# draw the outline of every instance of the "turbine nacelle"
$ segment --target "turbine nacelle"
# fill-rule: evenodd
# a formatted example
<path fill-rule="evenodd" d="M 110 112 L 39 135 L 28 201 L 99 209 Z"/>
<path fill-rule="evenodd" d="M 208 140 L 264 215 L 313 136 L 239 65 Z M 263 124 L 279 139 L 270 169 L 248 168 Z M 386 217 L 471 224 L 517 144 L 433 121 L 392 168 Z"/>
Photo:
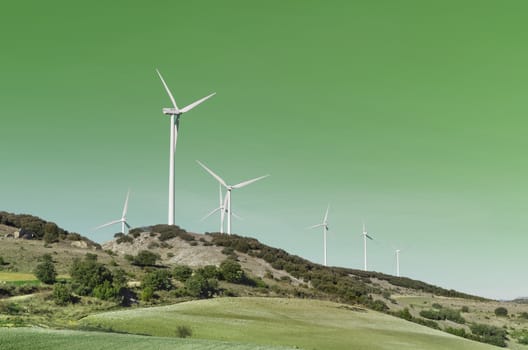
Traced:
<path fill-rule="evenodd" d="M 172 116 L 173 115 L 178 115 L 182 113 L 177 109 L 175 108 L 163 108 L 162 110 L 163 114 Z"/>

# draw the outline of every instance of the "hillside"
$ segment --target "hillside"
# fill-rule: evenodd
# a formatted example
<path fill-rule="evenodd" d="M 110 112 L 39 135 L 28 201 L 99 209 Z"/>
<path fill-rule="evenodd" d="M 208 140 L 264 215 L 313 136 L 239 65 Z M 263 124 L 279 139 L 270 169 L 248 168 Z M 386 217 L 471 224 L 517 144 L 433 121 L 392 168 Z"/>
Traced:
<path fill-rule="evenodd" d="M 158 225 L 131 230 L 127 235 L 117 234 L 114 239 L 100 246 L 81 240 L 57 239 L 54 243 L 36 239 L 15 238 L 12 234 L 21 228 L 5 225 L 0 227 L 0 256 L 4 262 L 0 267 L 0 299 L 0 325 L 43 325 L 57 327 L 77 328 L 88 322 L 84 317 L 91 314 L 127 307 L 145 312 L 152 306 L 176 304 L 193 299 L 230 296 L 245 297 L 282 297 L 328 301 L 379 311 L 388 315 L 383 316 L 411 327 L 419 327 L 415 323 L 462 337 L 517 349 L 526 348 L 521 344 L 528 340 L 528 305 L 524 303 L 494 301 L 435 286 L 419 281 L 372 272 L 336 267 L 325 267 L 279 249 L 267 246 L 251 238 L 214 233 L 202 234 L 190 233 L 176 226 Z M 115 284 L 118 274 L 125 283 L 98 294 L 76 294 L 71 305 L 59 307 L 53 303 L 54 287 L 37 282 L 32 274 L 44 254 L 50 254 L 59 275 L 75 291 L 78 283 L 70 275 L 73 267 L 85 262 L 106 270 Z M 146 294 L 146 281 L 161 277 L 170 279 Z M 177 278 L 176 270 L 183 266 L 192 271 L 193 281 Z M 207 291 L 193 292 L 194 277 L 201 277 Z M 497 316 L 494 311 L 501 306 L 507 310 L 507 316 Z M 240 268 L 230 278 L 226 273 L 226 265 L 236 269 Z M 139 259 L 142 254 L 156 259 L 145 264 Z M 245 341 L 235 337 L 226 340 Z"/>

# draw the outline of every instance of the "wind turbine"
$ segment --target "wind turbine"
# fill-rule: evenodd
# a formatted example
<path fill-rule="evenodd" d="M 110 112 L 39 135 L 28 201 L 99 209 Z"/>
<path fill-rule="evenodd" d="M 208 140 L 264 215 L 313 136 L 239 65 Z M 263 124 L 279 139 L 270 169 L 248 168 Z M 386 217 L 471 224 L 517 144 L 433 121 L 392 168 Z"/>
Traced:
<path fill-rule="evenodd" d="M 222 197 L 222 186 L 223 185 L 219 184 L 219 207 L 216 208 L 203 217 L 201 220 L 202 221 L 206 219 L 218 211 L 220 211 L 220 233 L 223 233 L 225 212 L 227 211 L 224 205 Z M 242 221 L 242 218 L 233 212 L 233 216 L 238 219 Z"/>
<path fill-rule="evenodd" d="M 156 68 L 156 70 L 173 105 L 173 108 L 163 108 L 162 110 L 165 115 L 169 115 L 171 117 L 170 124 L 170 154 L 169 177 L 169 194 L 168 217 L 168 225 L 174 225 L 175 192 L 174 163 L 174 157 L 176 149 L 179 125 L 179 120 L 182 114 L 187 112 L 205 101 L 217 93 L 213 93 L 194 102 L 181 109 L 177 106 L 176 102 L 172 94 L 164 80 L 160 72 Z"/>
<path fill-rule="evenodd" d="M 228 185 L 221 177 L 216 174 L 197 159 L 197 163 L 219 182 L 222 186 L 226 188 L 227 192 L 224 199 L 222 215 L 227 212 L 227 233 L 231 235 L 231 218 L 232 214 L 231 207 L 231 194 L 233 189 L 239 189 L 264 178 L 268 177 L 270 175 L 265 175 L 260 177 L 245 181 L 235 185 Z"/>
<path fill-rule="evenodd" d="M 130 225 L 128 223 L 126 218 L 128 207 L 128 203 L 130 191 L 130 189 L 127 193 L 127 194 L 121 218 L 117 220 L 112 221 L 99 226 L 95 228 L 97 230 L 101 228 L 113 225 L 119 223 L 121 223 L 121 233 L 125 234 L 125 226 L 130 229 Z"/>
<path fill-rule="evenodd" d="M 374 239 L 370 236 L 369 236 L 367 232 L 365 223 L 363 223 L 363 231 L 362 233 L 364 241 L 364 271 L 367 271 L 367 238 L 371 240 L 373 240 Z"/>
<path fill-rule="evenodd" d="M 326 242 L 327 236 L 327 231 L 329 230 L 328 225 L 328 220 L 327 222 L 328 217 L 329 207 L 330 206 L 328 203 L 327 209 L 325 215 L 321 224 L 317 224 L 310 227 L 307 229 L 311 229 L 319 227 L 323 227 L 323 231 L 324 245 L 323 243 L 324 251 L 324 266 L 327 266 L 327 246 Z"/>

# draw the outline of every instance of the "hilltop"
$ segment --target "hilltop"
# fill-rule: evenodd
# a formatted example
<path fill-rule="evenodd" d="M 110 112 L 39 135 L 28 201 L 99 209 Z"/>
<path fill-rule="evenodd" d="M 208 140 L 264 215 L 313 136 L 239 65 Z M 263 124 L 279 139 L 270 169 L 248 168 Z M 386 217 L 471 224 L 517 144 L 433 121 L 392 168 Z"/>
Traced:
<path fill-rule="evenodd" d="M 521 302 L 501 302 L 446 289 L 420 281 L 373 272 L 337 267 L 326 267 L 264 244 L 253 238 L 215 233 L 200 234 L 188 232 L 178 226 L 158 225 L 133 229 L 127 234 L 117 234 L 111 241 L 99 245 L 77 234 L 68 232 L 41 219 L 25 215 L 21 217 L 2 213 L 0 228 L 0 280 L 4 280 L 4 286 L 0 285 L 0 309 L 0 325 L 43 325 L 57 327 L 78 328 L 85 324 L 82 317 L 101 311 L 128 308 L 140 310 L 145 307 L 175 304 L 195 299 L 218 297 L 294 298 L 328 301 L 383 313 L 431 328 L 473 340 L 514 348 L 523 348 L 522 343 L 528 342 L 528 305 Z M 38 283 L 32 274 L 44 254 L 49 254 L 62 281 L 54 286 Z M 103 272 L 102 284 L 82 289 L 76 271 L 92 267 Z M 57 286 L 66 286 L 71 296 L 63 307 L 54 303 Z M 43 238 L 54 226 L 59 238 L 51 242 Z M 15 232 L 31 232 L 34 236 L 19 235 Z M 498 308 L 506 309 L 506 314 L 496 314 Z M 90 327 L 100 328 L 90 322 Z"/>

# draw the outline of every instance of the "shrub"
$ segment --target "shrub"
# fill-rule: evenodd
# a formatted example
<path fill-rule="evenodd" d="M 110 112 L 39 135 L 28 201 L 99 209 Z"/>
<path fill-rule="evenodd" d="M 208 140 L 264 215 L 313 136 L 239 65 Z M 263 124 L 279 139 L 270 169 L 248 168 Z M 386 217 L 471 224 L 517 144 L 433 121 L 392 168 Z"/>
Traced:
<path fill-rule="evenodd" d="M 0 266 L 6 265 L 10 264 L 6 262 L 2 256 L 0 256 Z"/>
<path fill-rule="evenodd" d="M 57 273 L 54 264 L 53 264 L 51 255 L 46 254 L 41 257 L 42 262 L 37 265 L 34 272 L 35 276 L 42 282 L 48 284 L 52 284 L 56 282 Z"/>
<path fill-rule="evenodd" d="M 460 310 L 461 312 L 468 313 L 470 311 L 468 306 L 462 306 L 461 310 Z"/>
<path fill-rule="evenodd" d="M 442 309 L 442 305 L 437 303 L 433 303 L 431 306 L 433 307 L 431 308 L 438 309 Z"/>
<path fill-rule="evenodd" d="M 112 273 L 102 264 L 97 262 L 97 255 L 87 253 L 84 260 L 75 259 L 70 270 L 72 285 L 75 291 L 80 295 L 91 295 L 93 291 L 97 286 L 102 284 L 107 280 L 110 284 L 113 280 Z"/>
<path fill-rule="evenodd" d="M 120 288 L 115 286 L 107 280 L 106 280 L 101 284 L 99 284 L 94 287 L 92 294 L 93 296 L 102 300 L 108 300 L 121 301 L 120 298 Z"/>
<path fill-rule="evenodd" d="M 173 277 L 177 280 L 184 282 L 189 278 L 191 277 L 193 271 L 192 270 L 189 266 L 183 265 L 177 265 L 173 270 Z"/>
<path fill-rule="evenodd" d="M 123 235 L 116 240 L 116 241 L 118 244 L 127 243 L 132 243 L 134 242 L 134 238 L 131 236 L 127 235 Z"/>
<path fill-rule="evenodd" d="M 524 312 L 520 313 L 518 317 L 524 319 L 528 319 L 528 312 Z"/>
<path fill-rule="evenodd" d="M 153 291 L 162 290 L 170 290 L 174 287 L 171 282 L 171 273 L 167 270 L 155 270 L 145 275 L 142 281 L 143 288 L 151 287 Z"/>
<path fill-rule="evenodd" d="M 192 331 L 190 327 L 183 325 L 181 325 L 177 327 L 176 331 L 176 335 L 180 338 L 184 338 L 191 337 L 192 335 Z"/>
<path fill-rule="evenodd" d="M 54 286 L 52 295 L 54 302 L 58 305 L 62 306 L 75 302 L 76 298 L 72 295 L 71 289 L 69 285 L 61 283 L 58 283 L 54 285 Z"/>
<path fill-rule="evenodd" d="M 154 296 L 154 290 L 150 287 L 146 287 L 145 289 L 144 287 L 141 293 L 140 298 L 143 301 L 150 301 Z"/>
<path fill-rule="evenodd" d="M 219 268 L 222 278 L 228 282 L 235 283 L 243 283 L 247 279 L 244 272 L 241 267 L 239 263 L 230 259 L 226 259 L 221 263 Z"/>
<path fill-rule="evenodd" d="M 494 311 L 495 315 L 500 317 L 504 317 L 508 316 L 508 310 L 504 307 L 497 307 Z"/>
<path fill-rule="evenodd" d="M 142 266 L 154 266 L 157 260 L 161 258 L 159 254 L 156 254 L 147 250 L 142 250 L 133 258 L 132 263 L 133 265 Z"/>
<path fill-rule="evenodd" d="M 213 278 L 207 279 L 201 273 L 197 273 L 192 276 L 185 282 L 185 286 L 187 291 L 190 296 L 202 298 L 209 298 L 214 296 L 218 291 L 218 280 Z"/>

